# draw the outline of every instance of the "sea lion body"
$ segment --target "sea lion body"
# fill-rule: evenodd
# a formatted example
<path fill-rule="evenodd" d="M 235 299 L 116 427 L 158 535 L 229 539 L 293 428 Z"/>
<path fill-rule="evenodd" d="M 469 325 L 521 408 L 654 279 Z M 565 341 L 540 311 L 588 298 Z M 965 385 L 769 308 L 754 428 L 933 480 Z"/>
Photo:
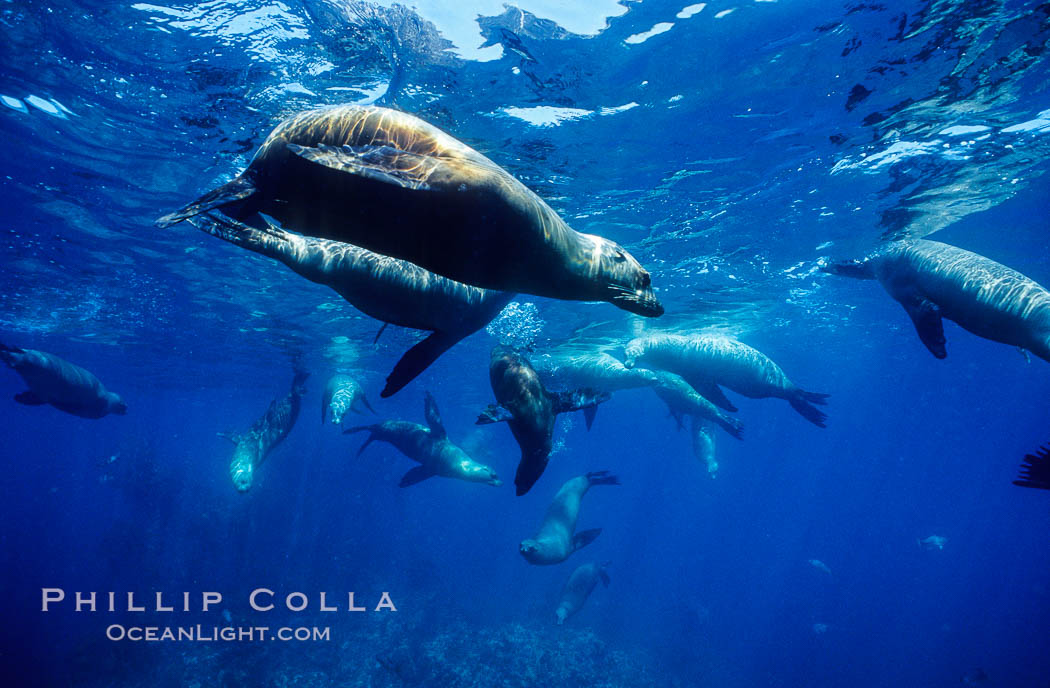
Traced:
<path fill-rule="evenodd" d="M 555 355 L 538 360 L 537 369 L 541 377 L 569 388 L 587 388 L 611 393 L 623 390 L 655 386 L 658 382 L 658 376 L 651 371 L 643 368 L 628 369 L 624 364 L 613 356 L 603 352 L 567 355 Z"/>
<path fill-rule="evenodd" d="M 935 357 L 944 359 L 946 355 L 942 318 L 950 319 L 973 334 L 994 341 L 1020 347 L 1050 362 L 1050 291 L 1025 275 L 981 255 L 937 241 L 919 239 L 896 241 L 864 260 L 830 265 L 823 268 L 827 272 L 864 279 L 875 279 L 908 312 L 922 341 Z"/>
<path fill-rule="evenodd" d="M 301 112 L 281 122 L 264 141 L 247 169 L 238 178 L 157 222 L 163 227 L 216 207 L 238 220 L 249 221 L 260 212 L 277 219 L 285 228 L 309 235 L 347 242 L 387 256 L 403 259 L 451 279 L 484 288 L 574 300 L 604 300 L 641 315 L 656 316 L 663 312 L 651 288 L 649 274 L 617 244 L 600 237 L 575 232 L 538 196 L 485 156 L 417 117 L 385 108 L 342 105 Z"/>
<path fill-rule="evenodd" d="M 566 559 L 574 552 L 592 542 L 600 533 L 602 529 L 593 529 L 575 533 L 577 519 L 582 499 L 591 486 L 620 484 L 618 478 L 605 471 L 599 471 L 572 478 L 563 485 L 556 494 L 537 533 L 533 537 L 520 542 L 519 551 L 529 563 L 537 565 L 547 565 L 560 563 Z"/>
<path fill-rule="evenodd" d="M 127 406 L 120 396 L 107 390 L 97 377 L 88 371 L 53 354 L 36 350 L 11 347 L 0 344 L 0 359 L 21 376 L 28 388 L 14 397 L 17 402 L 28 406 L 48 404 L 64 412 L 84 418 L 97 419 L 109 414 L 125 415 Z"/>
<path fill-rule="evenodd" d="M 512 294 L 473 287 L 445 278 L 405 261 L 378 254 L 350 244 L 294 234 L 262 221 L 265 230 L 213 215 L 196 218 L 193 223 L 201 230 L 249 250 L 276 259 L 310 281 L 330 287 L 357 309 L 382 322 L 415 329 L 429 330 L 434 333 L 411 348 L 401 359 L 390 374 L 380 396 L 388 397 L 400 390 L 453 345 L 487 325 L 514 298 Z"/>
<path fill-rule="evenodd" d="M 545 389 L 538 374 L 527 358 L 507 347 L 497 346 L 492 351 L 490 361 L 490 383 L 498 403 L 483 411 L 477 422 L 481 424 L 506 421 L 521 449 L 521 457 L 515 476 L 516 495 L 523 495 L 535 484 L 547 466 L 552 446 L 554 424 L 556 414 L 581 409 L 588 409 L 593 420 L 593 407 L 609 398 L 609 394 L 595 393 L 585 390 L 569 393 L 552 394 Z"/>
<path fill-rule="evenodd" d="M 683 416 L 690 416 L 696 420 L 705 419 L 718 425 L 737 439 L 742 439 L 742 422 L 720 410 L 710 401 L 699 393 L 683 378 L 679 375 L 665 371 L 651 371 L 657 381 L 653 388 L 654 392 L 667 406 L 681 429 Z"/>
<path fill-rule="evenodd" d="M 335 374 L 327 381 L 322 400 L 322 424 L 330 413 L 333 424 L 339 425 L 348 411 L 362 412 L 359 407 L 363 406 L 373 413 L 375 413 L 368 401 L 362 386 L 354 377 L 344 374 Z"/>
<path fill-rule="evenodd" d="M 556 611 L 557 624 L 562 625 L 566 619 L 579 611 L 583 606 L 591 593 L 600 581 L 608 588 L 610 581 L 607 571 L 608 563 L 600 564 L 591 562 L 580 566 L 574 570 L 563 589 L 559 605 Z"/>
<path fill-rule="evenodd" d="M 287 437 L 297 420 L 301 406 L 301 399 L 305 391 L 304 383 L 309 374 L 297 370 L 289 394 L 282 398 L 273 400 L 264 415 L 257 420 L 247 431 L 229 437 L 235 444 L 234 454 L 231 460 L 229 471 L 232 480 L 238 492 L 246 492 L 253 486 L 255 473 L 266 459 L 269 453 Z"/>
<path fill-rule="evenodd" d="M 495 486 L 503 484 L 493 469 L 474 460 L 448 439 L 435 400 L 428 392 L 425 396 L 425 414 L 429 427 L 405 421 L 385 421 L 379 424 L 349 428 L 344 433 L 369 432 L 369 436 L 358 451 L 359 456 L 371 442 L 378 440 L 389 443 L 406 456 L 420 464 L 406 473 L 400 483 L 400 487 L 407 487 L 434 476 L 439 476 Z"/>
<path fill-rule="evenodd" d="M 758 350 L 730 337 L 718 335 L 701 335 L 687 336 L 667 334 L 658 334 L 634 339 L 627 345 L 625 365 L 630 368 L 637 365 L 669 371 L 680 375 L 701 395 L 726 411 L 737 411 L 718 386 L 724 386 L 746 397 L 753 398 L 775 397 L 787 400 L 797 412 L 814 424 L 823 427 L 827 416 L 811 404 L 824 404 L 827 395 L 807 392 L 796 386 L 775 362 Z"/>

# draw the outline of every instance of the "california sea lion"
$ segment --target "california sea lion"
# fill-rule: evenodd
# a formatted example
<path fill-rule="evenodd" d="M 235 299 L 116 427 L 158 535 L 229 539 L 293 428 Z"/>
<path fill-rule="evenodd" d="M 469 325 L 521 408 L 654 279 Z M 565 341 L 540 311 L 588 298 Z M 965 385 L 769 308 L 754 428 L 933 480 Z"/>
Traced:
<path fill-rule="evenodd" d="M 892 242 L 864 260 L 830 264 L 821 268 L 826 272 L 862 279 L 875 279 L 908 313 L 922 342 L 936 358 L 943 359 L 947 356 L 942 318 L 951 320 L 970 332 L 987 339 L 1020 347 L 1050 362 L 1050 291 L 1024 275 L 985 257 L 941 242 L 919 239 Z"/>
<path fill-rule="evenodd" d="M 922 549 L 930 551 L 939 551 L 943 550 L 948 540 L 946 537 L 935 535 L 931 535 L 922 539 L 917 539 L 917 543 Z"/>
<path fill-rule="evenodd" d="M 652 371 L 641 368 L 628 369 L 620 360 L 605 352 L 582 352 L 584 353 L 562 354 L 556 353 L 535 360 L 537 370 L 543 378 L 569 388 L 584 388 L 610 392 L 654 386 L 658 381 L 657 375 Z"/>
<path fill-rule="evenodd" d="M 1033 454 L 1026 454 L 1017 480 L 1013 480 L 1013 485 L 1050 490 L 1050 447 L 1043 446 Z"/>
<path fill-rule="evenodd" d="M 611 582 L 606 570 L 610 563 L 606 562 L 601 564 L 590 563 L 579 566 L 570 576 L 562 592 L 560 603 L 556 611 L 557 624 L 562 625 L 566 619 L 580 610 L 599 581 L 607 588 Z"/>
<path fill-rule="evenodd" d="M 523 452 L 515 476 L 516 495 L 520 496 L 528 492 L 545 470 L 552 447 L 553 430 L 556 414 L 584 409 L 588 428 L 593 420 L 596 405 L 610 399 L 609 393 L 598 393 L 588 390 L 554 393 L 545 390 L 535 370 L 526 358 L 506 346 L 497 346 L 492 350 L 490 364 L 490 382 L 498 403 L 487 407 L 477 419 L 477 424 L 483 424 L 506 421 Z"/>
<path fill-rule="evenodd" d="M 819 427 L 825 427 L 826 415 L 811 404 L 824 404 L 828 395 L 808 392 L 797 387 L 771 359 L 757 350 L 732 338 L 718 335 L 702 335 L 686 336 L 667 334 L 657 334 L 634 339 L 627 345 L 625 365 L 630 368 L 638 365 L 670 371 L 681 376 L 701 395 L 720 407 L 729 411 L 737 411 L 718 386 L 722 385 L 749 398 L 777 397 L 787 400 L 798 413 Z"/>
<path fill-rule="evenodd" d="M 607 301 L 639 315 L 659 316 L 663 311 L 650 285 L 650 275 L 618 244 L 600 237 L 575 232 L 542 199 L 486 157 L 417 117 L 385 108 L 342 105 L 303 112 L 286 119 L 273 130 L 256 153 L 248 168 L 232 181 L 208 193 L 190 205 L 157 221 L 163 227 L 215 208 L 251 224 L 260 212 L 275 218 L 286 228 L 304 234 L 338 240 L 407 261 L 454 280 L 484 288 L 574 300 Z"/>
<path fill-rule="evenodd" d="M 229 470 L 232 481 L 239 492 L 247 492 L 252 486 L 255 472 L 261 465 L 268 455 L 289 433 L 297 420 L 301 405 L 301 398 L 305 392 L 304 384 L 309 374 L 296 370 L 289 394 L 285 398 L 273 400 L 265 414 L 260 418 L 245 432 L 227 436 L 236 446 Z"/>
<path fill-rule="evenodd" d="M 487 325 L 513 299 L 513 294 L 472 287 L 440 276 L 405 261 L 377 254 L 350 244 L 304 236 L 285 231 L 260 219 L 261 230 L 216 214 L 199 217 L 194 223 L 201 230 L 237 245 L 280 261 L 305 278 L 333 289 L 360 311 L 383 322 L 405 327 L 433 331 L 431 335 L 408 350 L 394 367 L 380 396 L 389 397 L 401 389 L 456 343 Z"/>
<path fill-rule="evenodd" d="M 742 438 L 743 424 L 737 419 L 721 411 L 710 401 L 700 394 L 683 378 L 679 375 L 665 371 L 650 371 L 656 376 L 657 382 L 653 389 L 657 396 L 665 403 L 680 429 L 683 425 L 682 418 L 689 415 L 695 419 L 705 419 L 717 424 L 738 440 Z"/>
<path fill-rule="evenodd" d="M 520 543 L 519 550 L 529 563 L 537 565 L 557 564 L 565 560 L 574 552 L 592 542 L 601 532 L 600 527 L 575 533 L 577 518 L 582 498 L 592 485 L 619 485 L 619 479 L 605 471 L 597 471 L 570 479 L 557 492 L 536 535 Z"/>
<path fill-rule="evenodd" d="M 691 432 L 693 453 L 695 458 L 705 466 L 710 478 L 716 478 L 719 466 L 716 455 L 716 445 L 713 428 L 710 423 L 693 415 L 691 419 Z"/>
<path fill-rule="evenodd" d="M 476 462 L 448 439 L 435 401 L 429 391 L 425 396 L 425 416 L 429 427 L 405 421 L 387 421 L 373 425 L 348 428 L 344 433 L 370 432 L 369 436 L 358 451 L 359 456 L 372 441 L 379 440 L 391 444 L 402 453 L 421 464 L 405 473 L 400 482 L 399 487 L 408 487 L 434 476 L 453 478 L 470 482 L 477 482 L 499 487 L 503 483 L 492 468 Z"/>
<path fill-rule="evenodd" d="M 0 342 L 0 359 L 21 376 L 29 388 L 13 397 L 16 402 L 31 406 L 48 404 L 67 413 L 86 418 L 97 419 L 109 414 L 125 415 L 127 408 L 126 404 L 119 395 L 108 391 L 93 374 L 84 369 L 47 352 L 6 346 Z"/>
<path fill-rule="evenodd" d="M 352 376 L 340 373 L 330 377 L 326 385 L 322 399 L 322 423 L 326 421 L 326 417 L 330 412 L 333 424 L 339 425 L 347 412 L 352 410 L 359 413 L 361 404 L 374 415 L 375 411 L 370 405 L 360 383 Z"/>

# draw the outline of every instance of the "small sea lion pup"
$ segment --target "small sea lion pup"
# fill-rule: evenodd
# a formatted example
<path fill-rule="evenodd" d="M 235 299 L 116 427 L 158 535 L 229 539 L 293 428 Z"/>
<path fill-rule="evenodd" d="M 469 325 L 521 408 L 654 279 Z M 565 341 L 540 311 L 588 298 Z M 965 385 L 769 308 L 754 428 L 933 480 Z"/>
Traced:
<path fill-rule="evenodd" d="M 258 229 L 215 213 L 195 218 L 193 224 L 203 231 L 238 246 L 279 261 L 310 281 L 330 287 L 358 310 L 382 322 L 404 327 L 433 331 L 430 335 L 409 349 L 398 362 L 387 378 L 381 397 L 389 397 L 404 387 L 453 345 L 487 325 L 511 301 L 512 294 L 473 287 L 440 276 L 405 261 L 378 254 L 349 244 L 298 235 L 281 229 L 260 218 L 258 222 L 265 229 Z"/>
<path fill-rule="evenodd" d="M 234 454 L 229 467 L 230 476 L 238 492 L 246 492 L 252 487 L 255 473 L 273 449 L 285 439 L 293 427 L 299 415 L 302 395 L 306 393 L 304 384 L 309 374 L 300 370 L 296 370 L 289 394 L 283 398 L 273 400 L 264 415 L 260 418 L 245 432 L 231 435 L 223 435 L 235 444 Z"/>
<path fill-rule="evenodd" d="M 936 358 L 943 359 L 947 356 L 942 318 L 951 320 L 972 333 L 984 338 L 1022 348 L 1050 362 L 1050 292 L 1039 284 L 1018 272 L 978 254 L 933 240 L 904 240 L 890 243 L 864 260 L 834 263 L 821 267 L 825 272 L 862 279 L 876 279 L 895 301 L 902 305 L 910 317 L 922 342 Z"/>
<path fill-rule="evenodd" d="M 361 408 L 362 404 L 371 413 L 375 414 L 365 395 L 362 385 L 352 376 L 341 373 L 337 373 L 329 378 L 325 388 L 322 400 L 322 424 L 326 421 L 326 417 L 330 414 L 333 423 L 339 425 L 348 411 L 362 413 Z"/>
<path fill-rule="evenodd" d="M 560 563 L 568 558 L 572 553 L 589 544 L 601 533 L 600 527 L 575 533 L 576 524 L 582 498 L 593 485 L 620 485 L 619 479 L 605 471 L 597 471 L 570 479 L 559 489 L 547 511 L 539 530 L 532 538 L 520 542 L 519 551 L 528 562 L 535 565 L 547 565 Z"/>
<path fill-rule="evenodd" d="M 498 403 L 487 407 L 480 415 L 475 423 L 484 424 L 506 421 L 522 451 L 515 477 L 516 495 L 521 496 L 528 492 L 546 469 L 551 451 L 555 416 L 560 413 L 584 409 L 588 430 L 593 422 L 596 406 L 610 398 L 610 394 L 585 390 L 552 393 L 546 390 L 528 359 L 506 346 L 497 346 L 492 350 L 489 370 L 491 385 Z"/>
<path fill-rule="evenodd" d="M 558 625 L 562 625 L 568 617 L 572 616 L 582 608 L 599 581 L 607 588 L 611 582 L 606 570 L 610 564 L 606 562 L 601 564 L 589 563 L 579 566 L 570 576 L 562 592 L 560 603 L 555 613 Z"/>
<path fill-rule="evenodd" d="M 15 395 L 14 400 L 21 404 L 32 406 L 48 404 L 64 412 L 85 418 L 98 419 L 110 414 L 124 415 L 128 407 L 120 396 L 107 390 L 92 373 L 53 354 L 35 350 L 10 347 L 0 343 L 0 359 L 22 377 L 29 389 Z"/>
<path fill-rule="evenodd" d="M 509 173 L 478 152 L 415 116 L 386 108 L 342 105 L 301 112 L 281 122 L 262 144 L 246 170 L 233 180 L 157 221 L 162 228 L 214 208 L 252 225 L 260 213 L 273 217 L 287 229 L 308 235 L 337 240 L 410 262 L 451 279 L 482 288 L 582 301 L 607 301 L 636 314 L 654 317 L 664 312 L 652 289 L 649 273 L 619 245 L 602 237 L 575 232 L 540 198 Z"/>
<path fill-rule="evenodd" d="M 358 457 L 370 443 L 377 440 L 389 443 L 406 456 L 420 464 L 406 473 L 398 485 L 403 488 L 416 484 L 431 477 L 438 476 L 501 487 L 502 482 L 493 469 L 474 460 L 448 439 L 434 398 L 428 391 L 425 395 L 425 416 L 428 427 L 405 421 L 386 421 L 378 424 L 348 428 L 344 433 L 370 432 L 369 436 L 358 451 Z"/>
<path fill-rule="evenodd" d="M 826 415 L 812 404 L 825 404 L 828 395 L 804 391 L 795 385 L 775 362 L 758 350 L 730 337 L 719 335 L 691 335 L 655 334 L 634 339 L 627 344 L 625 365 L 629 368 L 636 366 L 665 370 L 680 375 L 701 395 L 718 406 L 731 412 L 737 410 L 720 389 L 720 384 L 748 398 L 781 398 L 787 400 L 800 415 L 819 427 L 825 427 Z"/>

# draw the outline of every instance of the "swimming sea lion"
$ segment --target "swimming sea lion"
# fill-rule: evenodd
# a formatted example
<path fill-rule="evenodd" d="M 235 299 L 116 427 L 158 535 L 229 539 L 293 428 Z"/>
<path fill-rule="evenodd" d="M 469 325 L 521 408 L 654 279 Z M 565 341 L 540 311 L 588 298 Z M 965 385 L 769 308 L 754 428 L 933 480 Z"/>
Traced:
<path fill-rule="evenodd" d="M 448 439 L 434 397 L 428 392 L 425 396 L 425 416 L 429 427 L 405 421 L 387 421 L 373 425 L 348 428 L 344 433 L 370 432 L 369 436 L 359 449 L 359 456 L 372 441 L 378 440 L 390 443 L 402 453 L 421 464 L 405 473 L 400 482 L 399 487 L 408 487 L 434 476 L 440 476 L 501 487 L 502 482 L 492 468 L 476 462 Z"/>
<path fill-rule="evenodd" d="M 654 386 L 658 381 L 657 375 L 652 371 L 642 368 L 629 369 L 619 360 L 606 352 L 586 352 L 571 354 L 554 354 L 542 357 L 534 361 L 536 369 L 543 378 L 569 388 L 584 388 L 610 392 Z"/>
<path fill-rule="evenodd" d="M 636 365 L 670 371 L 683 377 L 699 394 L 725 410 L 737 411 L 718 386 L 724 386 L 749 398 L 775 397 L 787 400 L 798 413 L 819 427 L 825 427 L 826 415 L 811 404 L 824 404 L 828 395 L 808 392 L 798 388 L 770 358 L 757 350 L 732 338 L 718 335 L 702 335 L 686 336 L 667 334 L 657 334 L 634 339 L 627 345 L 625 365 L 630 368 Z"/>
<path fill-rule="evenodd" d="M 305 391 L 304 383 L 309 374 L 298 370 L 295 373 L 289 394 L 283 398 L 273 400 L 264 415 L 260 418 L 245 432 L 232 435 L 224 435 L 236 445 L 229 469 L 231 478 L 238 492 L 247 492 L 252 486 L 255 473 L 273 449 L 282 442 L 292 429 L 298 417 L 301 405 L 301 399 Z"/>
<path fill-rule="evenodd" d="M 607 588 L 611 582 L 606 570 L 610 563 L 606 562 L 602 564 L 590 563 L 579 566 L 570 576 L 562 592 L 560 603 L 556 611 L 557 624 L 562 625 L 566 619 L 580 610 L 599 581 Z"/>
<path fill-rule="evenodd" d="M 1026 454 L 1017 480 L 1013 480 L 1013 485 L 1050 490 L 1050 447 L 1043 446 L 1033 454 Z"/>
<path fill-rule="evenodd" d="M 410 262 L 454 280 L 484 288 L 573 300 L 608 301 L 635 314 L 658 317 L 663 311 L 650 285 L 650 275 L 622 247 L 604 238 L 575 232 L 538 196 L 488 158 L 417 117 L 386 108 L 342 105 L 301 112 L 281 122 L 267 137 L 244 173 L 180 210 L 157 220 L 162 228 L 216 207 L 236 219 L 253 223 L 259 212 L 276 218 L 285 228 L 309 235 L 338 240 Z"/>
<path fill-rule="evenodd" d="M 389 397 L 401 389 L 456 343 L 487 325 L 514 298 L 511 294 L 472 287 L 440 276 L 405 261 L 385 256 L 348 244 L 294 234 L 261 220 L 263 230 L 214 214 L 199 217 L 193 222 L 199 229 L 236 245 L 278 260 L 309 280 L 330 287 L 357 309 L 383 322 L 405 327 L 433 331 L 431 335 L 409 349 L 394 367 L 380 396 Z"/>
<path fill-rule="evenodd" d="M 369 412 L 376 413 L 369 403 L 361 385 L 354 377 L 340 373 L 329 378 L 325 388 L 322 400 L 322 425 L 325 421 L 327 415 L 331 412 L 332 422 L 337 425 L 341 423 L 345 414 L 349 411 L 361 412 L 360 408 L 355 406 L 363 405 Z"/>
<path fill-rule="evenodd" d="M 123 416 L 128 408 L 119 395 L 108 391 L 92 373 L 53 354 L 35 350 L 10 347 L 0 343 L 0 359 L 22 377 L 29 389 L 14 395 L 14 401 L 29 406 L 48 404 L 64 412 L 85 418 L 97 419 L 111 413 Z"/>
<path fill-rule="evenodd" d="M 936 358 L 943 359 L 947 356 L 942 318 L 951 320 L 972 333 L 990 340 L 1020 347 L 1050 362 L 1050 291 L 1024 275 L 983 256 L 937 241 L 919 239 L 892 242 L 864 260 L 831 264 L 821 267 L 825 272 L 862 279 L 876 279 L 895 301 L 900 303 L 911 318 L 921 341 Z"/>
<path fill-rule="evenodd" d="M 934 550 L 939 551 L 943 550 L 948 540 L 946 537 L 936 535 L 932 535 L 922 539 L 917 539 L 917 543 L 922 549 L 930 551 Z"/>
<path fill-rule="evenodd" d="M 545 470 L 552 447 L 553 430 L 556 414 L 584 409 L 588 429 L 593 421 L 596 406 L 610 398 L 609 394 L 588 390 L 554 393 L 545 390 L 535 370 L 526 358 L 506 346 L 497 346 L 492 350 L 490 364 L 490 382 L 498 403 L 487 407 L 477 419 L 477 425 L 506 421 L 523 452 L 515 476 L 516 495 L 520 496 L 528 492 Z"/>
<path fill-rule="evenodd" d="M 710 423 L 693 415 L 691 419 L 691 429 L 693 453 L 695 458 L 704 464 L 710 478 L 716 478 L 719 466 L 716 455 L 716 446 L 713 428 Z"/>
<path fill-rule="evenodd" d="M 682 416 L 690 416 L 697 420 L 705 419 L 717 424 L 738 440 L 742 438 L 743 424 L 737 419 L 721 411 L 710 401 L 701 395 L 680 375 L 664 371 L 651 371 L 658 383 L 652 388 L 656 395 L 665 403 L 680 429 L 683 425 Z"/>
<path fill-rule="evenodd" d="M 519 551 L 529 563 L 537 565 L 557 564 L 568 558 L 572 553 L 589 544 L 601 533 L 600 527 L 575 533 L 575 529 L 581 500 L 592 485 L 620 485 L 619 479 L 605 471 L 599 471 L 569 479 L 557 492 L 536 535 L 519 543 Z"/>

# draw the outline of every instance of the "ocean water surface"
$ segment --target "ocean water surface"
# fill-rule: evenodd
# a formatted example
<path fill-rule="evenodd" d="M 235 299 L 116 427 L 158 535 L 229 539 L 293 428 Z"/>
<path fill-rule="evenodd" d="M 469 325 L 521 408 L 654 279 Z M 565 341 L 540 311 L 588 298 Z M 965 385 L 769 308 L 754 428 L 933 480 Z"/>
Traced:
<path fill-rule="evenodd" d="M 878 285 L 823 274 L 826 261 L 860 257 L 889 239 L 928 238 L 967 248 L 1050 285 L 1050 4 L 1001 0 L 729 2 L 482 0 L 357 1 L 45 2 L 0 2 L 0 200 L 0 343 L 51 352 L 90 370 L 127 401 L 128 415 L 89 420 L 10 400 L 25 384 L 0 368 L 0 593 L 0 656 L 11 686 L 491 686 L 874 687 L 975 685 L 1044 688 L 1050 684 L 1050 493 L 1011 485 L 1023 456 L 1050 440 L 1049 364 L 946 323 L 948 358 L 938 361 L 922 346 L 906 314 Z M 293 112 L 339 103 L 373 104 L 416 114 L 477 149 L 533 189 L 575 229 L 618 241 L 649 270 L 666 315 L 644 319 L 609 305 L 520 296 L 488 327 L 457 345 L 393 398 L 379 399 L 385 376 L 423 333 L 377 322 L 279 264 L 181 224 L 161 230 L 154 221 L 242 171 L 273 126 Z M 488 353 L 498 342 L 518 347 L 539 365 L 567 351 L 620 351 L 630 338 L 664 331 L 730 334 L 768 354 L 801 388 L 828 394 L 826 429 L 809 424 L 783 401 L 730 395 L 745 429 L 741 442 L 716 430 L 717 473 L 713 479 L 660 399 L 646 388 L 615 392 L 588 430 L 581 413 L 559 415 L 549 467 L 530 493 L 516 498 L 511 484 L 520 451 L 506 426 L 474 424 L 492 398 Z M 505 479 L 501 488 L 437 478 L 399 489 L 411 461 L 388 444 L 363 442 L 318 418 L 325 381 L 338 370 L 355 374 L 377 413 L 348 414 L 346 426 L 396 419 L 424 423 L 424 392 L 434 394 L 450 438 Z M 599 469 L 618 475 L 621 485 L 596 487 L 583 502 L 578 529 L 602 528 L 601 536 L 557 566 L 530 566 L 518 552 L 562 482 Z M 310 373 L 298 421 L 242 494 L 230 482 L 231 434 L 246 429 L 288 391 L 296 364 Z M 152 642 L 108 639 L 108 627 L 197 626 L 327 628 L 328 639 Z M 597 586 L 583 609 L 559 627 L 553 615 L 569 573 L 587 561 L 609 562 L 610 586 Z M 98 611 L 75 611 L 75 592 L 97 591 Z M 249 594 L 272 589 L 275 610 L 253 611 Z M 66 600 L 42 612 L 43 588 L 64 589 Z M 180 609 L 186 591 L 192 611 L 157 611 L 155 593 Z M 220 592 L 222 603 L 201 613 L 203 593 Z M 284 605 L 294 591 L 309 599 L 302 612 Z M 398 611 L 374 611 L 385 591 Z M 127 611 L 128 591 L 146 611 Z"/>

